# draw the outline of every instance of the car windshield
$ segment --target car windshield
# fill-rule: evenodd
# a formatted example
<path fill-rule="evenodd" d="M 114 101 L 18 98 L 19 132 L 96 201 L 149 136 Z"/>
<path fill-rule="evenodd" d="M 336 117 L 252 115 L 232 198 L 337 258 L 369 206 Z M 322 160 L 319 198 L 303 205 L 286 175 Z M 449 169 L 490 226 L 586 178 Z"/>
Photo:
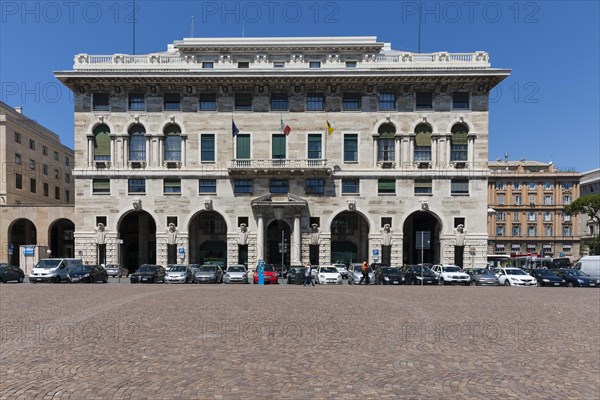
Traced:
<path fill-rule="evenodd" d="M 422 267 L 418 266 L 414 266 L 413 268 L 412 266 L 412 271 L 416 273 L 421 273 Z M 428 267 L 424 267 L 426 268 L 423 268 L 423 273 L 430 273 L 431 271 Z"/>
<path fill-rule="evenodd" d="M 275 271 L 274 266 L 271 264 L 265 264 L 264 267 L 264 271 L 268 271 L 271 272 Z"/>
<path fill-rule="evenodd" d="M 169 270 L 169 272 L 186 272 L 187 268 L 184 266 L 179 266 L 178 265 L 171 267 Z"/>
<path fill-rule="evenodd" d="M 215 272 L 217 270 L 217 266 L 203 266 L 201 267 L 200 267 L 199 271 L 206 272 Z"/>
<path fill-rule="evenodd" d="M 55 268 L 60 264 L 60 260 L 58 259 L 54 259 L 50 260 L 40 260 L 36 266 L 34 267 L 36 268 L 51 269 Z"/>
<path fill-rule="evenodd" d="M 73 270 L 73 272 L 79 273 L 84 272 L 90 272 L 93 268 L 93 266 L 89 265 L 80 265 Z"/>
<path fill-rule="evenodd" d="M 505 272 L 508 275 L 527 275 L 527 273 L 522 270 L 518 269 L 506 269 Z"/>
<path fill-rule="evenodd" d="M 229 268 L 228 266 L 227 272 L 245 272 L 245 268 L 241 266 L 230 266 Z"/>
<path fill-rule="evenodd" d="M 489 275 L 491 274 L 487 268 L 475 268 L 471 270 L 473 274 L 480 275 Z"/>
<path fill-rule="evenodd" d="M 334 266 L 339 269 L 347 269 L 347 267 L 345 265 L 341 264 L 335 264 Z"/>
<path fill-rule="evenodd" d="M 320 272 L 325 273 L 338 273 L 338 272 L 337 268 L 333 267 L 322 267 L 320 270 Z"/>
<path fill-rule="evenodd" d="M 563 272 L 571 276 L 576 276 L 587 277 L 589 276 L 579 270 L 569 269 L 565 270 Z"/>
<path fill-rule="evenodd" d="M 452 266 L 448 267 L 442 267 L 442 270 L 445 272 L 461 272 L 461 271 L 460 267 L 455 266 Z"/>
<path fill-rule="evenodd" d="M 382 269 L 381 267 L 381 272 L 387 274 L 398 274 L 400 273 L 400 269 L 399 268 L 387 267 L 383 267 Z"/>
<path fill-rule="evenodd" d="M 551 270 L 537 269 L 535 271 L 538 275 L 547 276 L 555 276 L 555 275 Z"/>
<path fill-rule="evenodd" d="M 139 272 L 154 272 L 156 269 L 156 267 L 152 266 L 142 266 L 139 268 Z"/>

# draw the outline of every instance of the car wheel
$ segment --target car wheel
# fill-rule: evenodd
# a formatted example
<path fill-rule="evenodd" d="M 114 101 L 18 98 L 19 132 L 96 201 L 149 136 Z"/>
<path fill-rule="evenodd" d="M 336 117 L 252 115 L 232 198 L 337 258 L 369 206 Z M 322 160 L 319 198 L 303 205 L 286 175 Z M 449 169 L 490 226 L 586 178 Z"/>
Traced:
<path fill-rule="evenodd" d="M 538 281 L 536 285 L 536 286 L 541 287 L 542 285 L 542 283 Z"/>
<path fill-rule="evenodd" d="M 108 282 L 108 276 L 106 276 L 108 275 L 104 276 L 103 281 L 101 282 L 106 283 Z"/>
<path fill-rule="evenodd" d="M 2 278 L 0 278 L 0 283 L 5 283 L 4 279 Z"/>
<path fill-rule="evenodd" d="M 89 281 L 89 283 L 95 283 L 95 278 L 92 276 L 90 276 Z"/>
<path fill-rule="evenodd" d="M 510 282 L 507 278 L 507 280 L 505 280 L 504 285 L 507 286 L 511 286 Z"/>
<path fill-rule="evenodd" d="M 55 281 L 55 283 L 59 283 L 61 282 L 61 278 L 60 276 L 56 276 Z"/>
<path fill-rule="evenodd" d="M 23 283 L 24 279 L 24 277 L 20 276 L 17 281 L 19 283 Z"/>
<path fill-rule="evenodd" d="M 442 279 L 444 278 L 440 279 L 439 280 L 439 285 L 445 285 L 445 281 Z"/>
<path fill-rule="evenodd" d="M 567 286 L 571 288 L 575 287 L 575 284 L 572 282 L 568 282 Z"/>
<path fill-rule="evenodd" d="M 472 280 L 470 284 L 472 286 L 477 286 L 477 282 L 474 280 Z"/>

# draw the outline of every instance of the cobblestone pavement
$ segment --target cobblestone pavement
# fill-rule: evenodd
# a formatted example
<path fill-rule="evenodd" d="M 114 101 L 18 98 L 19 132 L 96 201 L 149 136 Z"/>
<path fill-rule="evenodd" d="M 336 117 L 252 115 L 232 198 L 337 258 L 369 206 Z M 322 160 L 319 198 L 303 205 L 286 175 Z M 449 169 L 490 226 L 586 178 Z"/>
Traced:
<path fill-rule="evenodd" d="M 104 399 L 183 399 L 206 398 L 229 399 L 530 399 L 600 399 L 600 289 L 475 287 L 355 287 L 351 286 L 311 287 L 277 285 L 262 287 L 251 285 L 132 285 L 104 284 L 0 284 L 0 399 Z"/>

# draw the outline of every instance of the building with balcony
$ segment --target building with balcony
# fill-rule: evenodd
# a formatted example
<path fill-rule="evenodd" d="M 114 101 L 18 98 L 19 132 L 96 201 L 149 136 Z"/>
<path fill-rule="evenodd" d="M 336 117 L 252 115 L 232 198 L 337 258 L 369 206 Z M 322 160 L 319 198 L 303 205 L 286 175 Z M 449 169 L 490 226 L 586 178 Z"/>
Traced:
<path fill-rule="evenodd" d="M 596 195 L 600 193 L 600 167 L 592 170 L 582 173 L 580 184 L 580 196 L 582 197 L 592 195 Z M 579 217 L 579 230 L 582 241 L 588 240 L 598 236 L 600 231 L 600 227 L 597 222 L 592 219 L 590 219 L 588 215 L 581 214 Z M 582 244 L 581 255 L 590 255 L 589 247 Z"/>
<path fill-rule="evenodd" d="M 7 262 L 14 265 L 20 265 L 19 245 L 38 245 L 48 247 L 53 257 L 72 257 L 74 253 L 74 225 L 73 221 L 74 205 L 74 181 L 73 177 L 74 157 L 73 150 L 61 144 L 59 136 L 22 114 L 22 108 L 14 109 L 0 101 L 0 167 L 1 171 L 0 188 L 0 262 Z"/>
<path fill-rule="evenodd" d="M 488 185 L 488 203 L 490 208 L 488 230 L 490 240 L 488 251 L 492 254 L 536 254 L 542 256 L 579 258 L 579 217 L 566 215 L 563 208 L 578 198 L 580 173 L 560 171 L 553 164 L 527 160 L 511 161 L 491 161 L 489 165 L 491 172 Z"/>
<path fill-rule="evenodd" d="M 290 250 L 282 256 L 285 265 L 370 260 L 389 264 L 455 261 L 456 226 L 465 226 L 465 242 L 458 249 L 470 263 L 485 264 L 488 160 L 488 91 L 509 75 L 510 70 L 491 68 L 487 52 L 418 54 L 398 51 L 372 37 L 300 37 L 296 38 L 193 38 L 176 41 L 164 52 L 142 55 L 75 55 L 73 70 L 55 72 L 56 77 L 73 91 L 75 100 L 75 155 L 84 162 L 74 171 L 77 197 L 75 247 L 86 260 L 118 261 L 132 269 L 143 263 L 247 263 L 252 269 L 260 258 L 273 265 L 281 263 L 280 245 L 284 242 Z"/>

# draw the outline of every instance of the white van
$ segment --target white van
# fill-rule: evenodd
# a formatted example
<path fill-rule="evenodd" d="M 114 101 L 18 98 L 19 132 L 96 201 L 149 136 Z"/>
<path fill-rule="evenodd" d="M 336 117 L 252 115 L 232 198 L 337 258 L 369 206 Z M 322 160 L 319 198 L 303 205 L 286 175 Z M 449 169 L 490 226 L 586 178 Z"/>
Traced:
<path fill-rule="evenodd" d="M 578 261 L 575 264 L 574 268 L 579 270 L 594 279 L 600 280 L 600 256 L 597 255 L 593 256 L 587 256 L 583 257 Z"/>
<path fill-rule="evenodd" d="M 67 274 L 76 267 L 83 264 L 81 259 L 71 258 L 51 258 L 49 259 L 42 259 L 33 268 L 29 276 L 29 280 L 31 283 L 44 282 L 52 282 L 59 283 L 62 281 L 68 281 L 68 277 Z"/>

